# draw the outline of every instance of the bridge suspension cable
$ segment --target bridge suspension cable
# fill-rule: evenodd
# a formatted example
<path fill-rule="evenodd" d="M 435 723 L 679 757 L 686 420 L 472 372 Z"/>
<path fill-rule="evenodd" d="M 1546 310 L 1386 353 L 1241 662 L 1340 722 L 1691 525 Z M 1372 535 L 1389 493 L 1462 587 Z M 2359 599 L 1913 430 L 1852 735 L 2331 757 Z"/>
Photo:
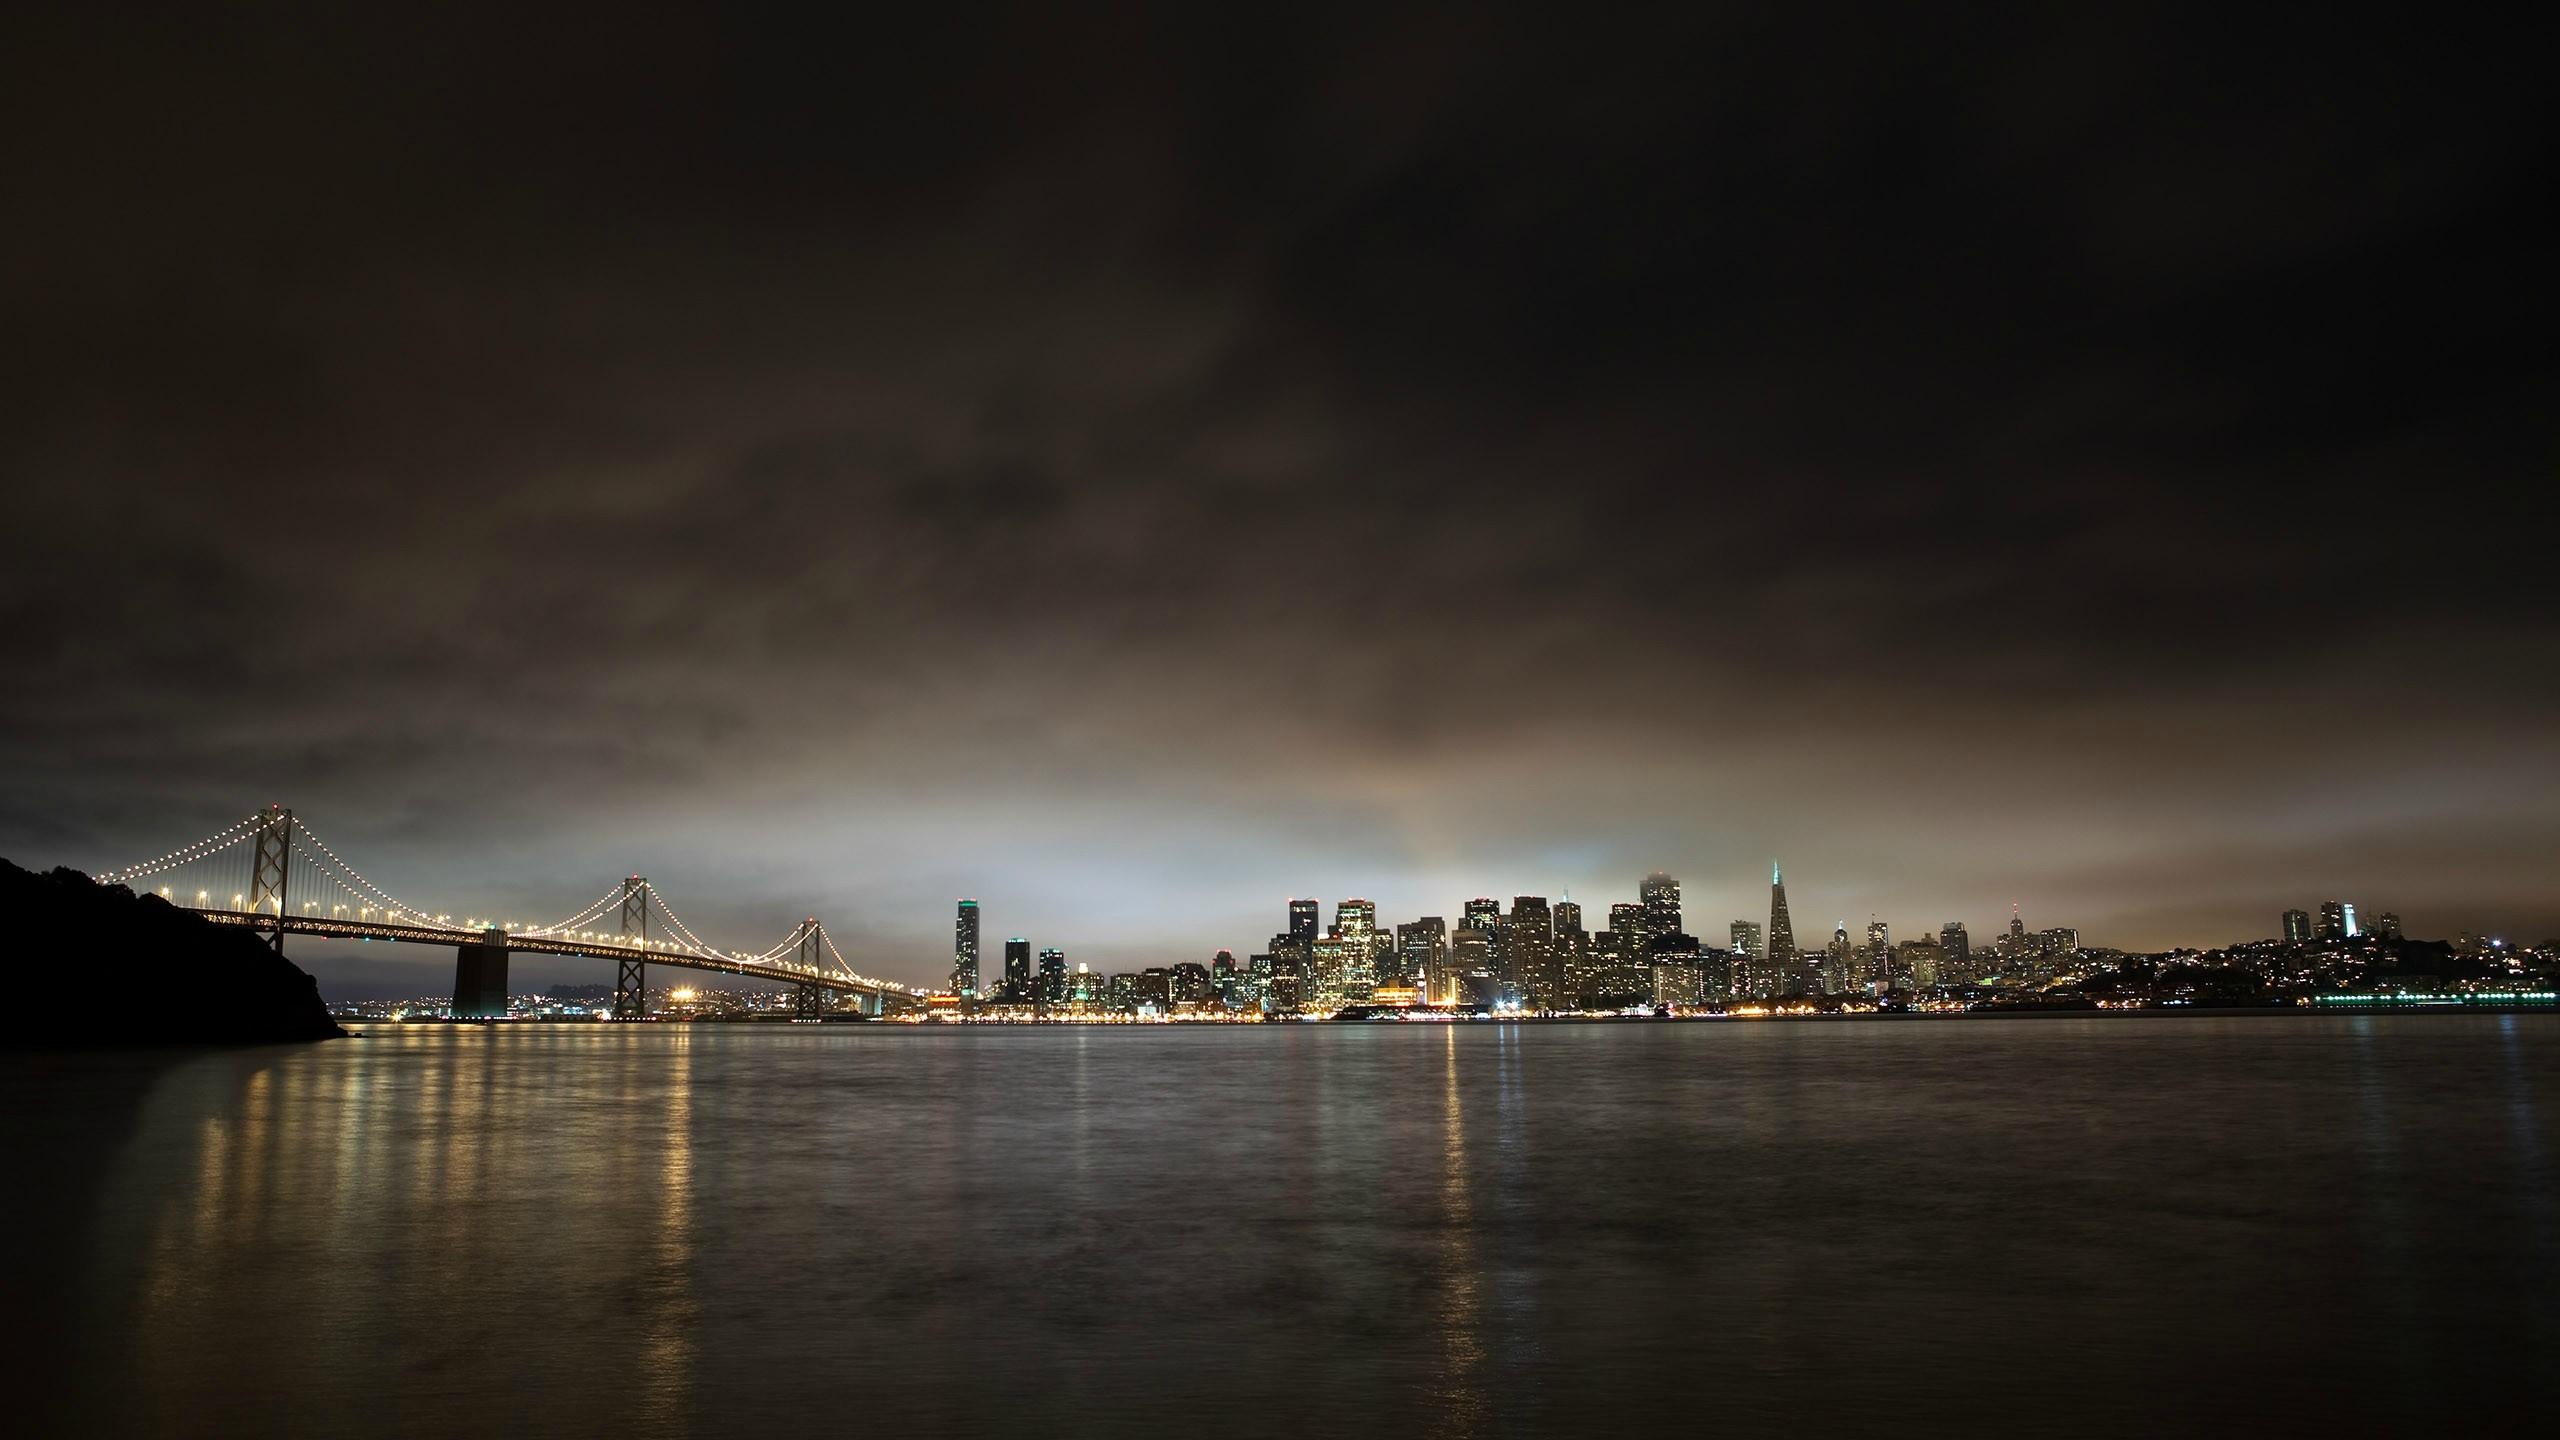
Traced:
<path fill-rule="evenodd" d="M 453 925 L 448 917 L 431 915 L 393 897 L 358 872 L 305 825 L 298 827 L 296 849 L 305 841 L 327 859 L 306 855 L 314 864 L 334 871 L 341 883 L 351 882 L 350 889 L 367 895 L 390 915 L 405 917 L 415 923 L 428 927 L 464 931 L 469 927 Z"/>
<path fill-rule="evenodd" d="M 529 936 L 545 936 L 573 932 L 590 921 L 601 918 L 604 912 L 613 908 L 623 895 L 625 887 L 618 882 L 595 901 L 564 920 L 526 930 L 515 932 Z"/>
<path fill-rule="evenodd" d="M 129 884 L 136 879 L 154 876 L 193 864 L 248 840 L 260 818 L 254 813 L 229 828 L 155 859 L 120 870 L 107 872 L 97 877 L 103 883 Z"/>
<path fill-rule="evenodd" d="M 278 944 L 287 932 L 338 938 L 428 939 L 418 931 L 435 931 L 434 943 L 462 943 L 493 927 L 528 940 L 565 938 L 607 953 L 623 953 L 635 967 L 652 955 L 746 968 L 740 973 L 787 972 L 766 978 L 811 977 L 884 993 L 913 993 L 904 985 L 859 974 L 815 918 L 805 918 L 774 944 L 758 952 L 723 950 L 705 941 L 648 879 L 632 876 L 562 921 L 520 928 L 515 922 L 432 913 L 400 899 L 359 871 L 281 805 L 272 806 L 156 858 L 98 874 L 104 883 L 158 882 L 149 887 L 171 903 L 205 912 L 215 920 L 272 931 Z M 665 925 L 664 936 L 602 932 L 602 921 L 620 905 L 629 908 L 636 894 Z"/>

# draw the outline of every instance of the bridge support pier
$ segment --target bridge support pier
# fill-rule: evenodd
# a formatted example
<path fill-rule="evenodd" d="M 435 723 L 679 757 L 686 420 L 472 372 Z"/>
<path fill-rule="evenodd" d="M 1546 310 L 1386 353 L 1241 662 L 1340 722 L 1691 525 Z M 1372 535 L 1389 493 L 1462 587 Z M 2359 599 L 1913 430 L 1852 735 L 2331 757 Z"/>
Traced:
<path fill-rule="evenodd" d="M 645 962 L 637 959 L 619 959 L 617 963 L 617 978 L 613 1000 L 613 1017 L 617 1020 L 638 1020 L 646 1018 L 647 1006 Z"/>
<path fill-rule="evenodd" d="M 814 1020 L 822 1018 L 825 1010 L 825 995 L 821 987 L 815 984 L 803 982 L 795 986 L 795 1019 Z"/>
<path fill-rule="evenodd" d="M 485 930 L 481 942 L 456 946 L 457 966 L 451 1013 L 457 1019 L 504 1018 L 508 1013 L 508 951 L 503 930 Z"/>

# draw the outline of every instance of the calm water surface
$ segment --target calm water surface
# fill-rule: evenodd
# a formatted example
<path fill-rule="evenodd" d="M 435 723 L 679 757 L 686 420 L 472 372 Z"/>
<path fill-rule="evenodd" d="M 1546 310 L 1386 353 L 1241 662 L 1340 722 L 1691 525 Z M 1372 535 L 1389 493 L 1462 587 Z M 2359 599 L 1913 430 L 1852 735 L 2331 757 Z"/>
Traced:
<path fill-rule="evenodd" d="M 2560 1360 L 2560 1017 L 2377 1016 L 1792 1024 L 970 1031 L 644 1027 L 380 1030 L 367 1039 L 209 1055 L 0 1058 L 13 1394 L 40 1430 L 169 1434 L 872 1432 L 882 1434 L 1534 1434 L 1631 1432 L 2548 1433 Z"/>

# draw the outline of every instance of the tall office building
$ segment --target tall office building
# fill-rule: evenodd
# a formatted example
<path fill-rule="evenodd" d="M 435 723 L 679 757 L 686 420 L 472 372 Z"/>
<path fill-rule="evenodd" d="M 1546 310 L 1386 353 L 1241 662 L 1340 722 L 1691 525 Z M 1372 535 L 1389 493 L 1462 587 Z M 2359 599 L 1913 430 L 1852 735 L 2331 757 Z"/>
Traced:
<path fill-rule="evenodd" d="M 1442 917 L 1426 916 L 1395 927 L 1397 968 L 1403 981 L 1421 986 L 1426 1004 L 1446 1003 L 1449 952 L 1446 923 Z"/>
<path fill-rule="evenodd" d="M 1371 900 L 1354 898 L 1339 902 L 1336 911 L 1335 933 L 1347 939 L 1365 939 L 1376 931 L 1375 903 Z"/>
<path fill-rule="evenodd" d="M 1893 978 L 1893 957 L 1888 924 L 1872 917 L 1866 929 L 1863 983 L 1878 989 L 1889 988 Z"/>
<path fill-rule="evenodd" d="M 1969 934 L 1963 922 L 1951 921 L 1943 924 L 1939 932 L 1939 945 L 1949 958 L 1961 962 L 1970 956 Z"/>
<path fill-rule="evenodd" d="M 1746 961 L 1757 960 L 1762 954 L 1762 926 L 1757 922 L 1745 920 L 1734 920 L 1729 927 L 1730 947 L 1735 956 Z"/>
<path fill-rule="evenodd" d="M 1798 951 L 1793 931 L 1781 869 L 1773 860 L 1771 906 L 1764 965 L 1754 968 L 1756 973 L 1751 993 L 1761 995 L 1776 993 L 1781 977 L 1798 969 Z"/>
<path fill-rule="evenodd" d="M 2347 933 L 2345 919 L 2345 908 L 2340 901 L 2323 901 L 2320 908 L 2317 938 L 2332 939 L 2344 938 Z"/>
<path fill-rule="evenodd" d="M 1551 918 L 1558 963 L 1566 993 L 1579 997 L 1588 993 L 1601 948 L 1584 927 L 1582 906 L 1566 897 L 1551 906 Z"/>
<path fill-rule="evenodd" d="M 950 988 L 955 994 L 965 998 L 973 998 L 978 994 L 980 926 L 978 901 L 961 898 L 958 902 L 955 926 L 955 949 Z"/>
<path fill-rule="evenodd" d="M 1337 934 L 1317 938 L 1309 947 L 1309 1004 L 1330 1009 L 1348 1003 L 1366 1000 L 1368 987 L 1364 966 L 1358 965 L 1353 956 L 1366 956 L 1365 945 L 1356 947 Z"/>
<path fill-rule="evenodd" d="M 1381 977 L 1393 970 L 1393 932 L 1380 930 L 1376 922 L 1376 907 L 1372 900 L 1355 898 L 1341 901 L 1337 906 L 1334 934 L 1345 943 L 1345 998 L 1364 1002 Z"/>
<path fill-rule="evenodd" d="M 1491 931 L 1463 925 L 1451 936 L 1449 968 L 1453 976 L 1460 982 L 1470 975 L 1489 975 L 1493 968 L 1491 949 Z M 1461 984 L 1454 991 L 1449 1003 L 1457 1003 L 1465 994 Z"/>
<path fill-rule="evenodd" d="M 2286 909 L 2282 915 L 2282 936 L 2285 944 L 2306 944 L 2311 938 L 2311 923 L 2309 913 L 2299 909 Z"/>
<path fill-rule="evenodd" d="M 1031 954 L 1027 939 L 1013 936 L 1006 941 L 1004 956 L 1004 992 L 1007 999 L 1016 1003 L 1026 1003 L 1034 998 Z"/>
<path fill-rule="evenodd" d="M 1567 935 L 1583 933 L 1582 906 L 1568 898 L 1554 903 L 1551 913 L 1554 931 L 1560 940 Z"/>
<path fill-rule="evenodd" d="M 1067 997 L 1067 977 L 1065 956 L 1061 949 L 1050 947 L 1039 951 L 1037 965 L 1039 992 L 1037 998 L 1047 1003 L 1062 1003 Z"/>
<path fill-rule="evenodd" d="M 1500 927 L 1500 905 L 1498 900 L 1488 897 L 1477 897 L 1466 902 L 1462 917 L 1461 927 L 1479 929 L 1490 934 Z"/>
<path fill-rule="evenodd" d="M 1620 962 L 1630 964 L 1641 963 L 1647 948 L 1648 924 L 1646 909 L 1640 902 L 1619 902 L 1611 906 L 1609 926 L 1611 954 Z"/>
<path fill-rule="evenodd" d="M 1665 872 L 1657 871 L 1648 875 L 1640 885 L 1639 897 L 1644 919 L 1644 927 L 1649 949 L 1653 941 L 1664 940 L 1681 932 L 1682 924 L 1680 888 L 1678 882 Z"/>
<path fill-rule="evenodd" d="M 1320 901 L 1313 899 L 1291 899 L 1288 906 L 1288 936 L 1302 946 L 1311 944 L 1320 934 Z"/>
<path fill-rule="evenodd" d="M 1517 896 L 1499 934 L 1501 944 L 1500 957 L 1504 978 L 1517 986 L 1532 1009 L 1561 1007 L 1567 996 L 1555 943 L 1551 913 L 1544 896 Z"/>

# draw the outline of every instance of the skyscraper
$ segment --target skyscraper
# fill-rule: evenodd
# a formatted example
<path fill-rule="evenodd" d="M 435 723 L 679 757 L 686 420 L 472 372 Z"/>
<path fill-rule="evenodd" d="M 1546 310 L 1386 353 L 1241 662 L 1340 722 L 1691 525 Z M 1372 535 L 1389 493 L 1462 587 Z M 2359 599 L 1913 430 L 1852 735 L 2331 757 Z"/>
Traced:
<path fill-rule="evenodd" d="M 1462 926 L 1452 935 L 1449 966 L 1452 978 L 1452 992 L 1446 1003 L 1460 1003 L 1465 995 L 1464 978 L 1473 975 L 1487 975 L 1492 971 L 1491 932 L 1470 926 Z"/>
<path fill-rule="evenodd" d="M 1500 920 L 1500 905 L 1498 900 L 1488 897 L 1477 897 L 1466 902 L 1462 918 L 1462 926 L 1482 930 L 1489 934 L 1498 928 Z"/>
<path fill-rule="evenodd" d="M 2332 900 L 2323 902 L 2320 907 L 2317 937 L 2323 939 L 2333 939 L 2344 938 L 2347 933 L 2345 921 L 2345 908 L 2341 902 Z"/>
<path fill-rule="evenodd" d="M 1892 950 L 1887 923 L 1872 917 L 1866 929 L 1863 984 L 1878 989 L 1890 988 L 1893 977 Z"/>
<path fill-rule="evenodd" d="M 1365 1002 L 1374 988 L 1380 961 L 1389 947 L 1376 927 L 1374 901 L 1355 898 L 1341 901 L 1337 906 L 1333 937 L 1341 941 L 1341 998 L 1354 1003 Z"/>
<path fill-rule="evenodd" d="M 1948 957 L 1957 961 L 1968 959 L 1970 952 L 1969 934 L 1963 922 L 1951 921 L 1943 924 L 1939 933 L 1939 945 Z"/>
<path fill-rule="evenodd" d="M 2286 909 L 2282 915 L 2282 937 L 2286 944 L 2303 944 L 2311 940 L 2311 922 L 2308 913 L 2300 909 Z"/>
<path fill-rule="evenodd" d="M 1556 950 L 1551 914 L 1544 896 L 1517 896 L 1500 932 L 1500 958 L 1505 977 L 1520 989 L 1528 1004 L 1534 1008 L 1555 1008 L 1565 1003 L 1565 988 Z"/>
<path fill-rule="evenodd" d="M 955 926 L 955 953 L 951 976 L 951 990 L 963 998 L 973 998 L 978 994 L 980 925 L 978 901 L 961 898 L 958 902 Z"/>
<path fill-rule="evenodd" d="M 1640 885 L 1639 897 L 1644 917 L 1644 927 L 1649 950 L 1652 943 L 1680 933 L 1682 928 L 1680 884 L 1666 872 L 1656 871 L 1648 875 Z"/>
<path fill-rule="evenodd" d="M 1042 949 L 1038 956 L 1038 999 L 1046 1003 L 1061 1003 L 1067 998 L 1066 961 L 1062 949 L 1052 947 Z"/>
<path fill-rule="evenodd" d="M 1427 916 L 1396 927 L 1397 966 L 1404 980 L 1421 985 L 1426 1003 L 1446 1003 L 1449 978 L 1447 928 L 1443 917 Z"/>
<path fill-rule="evenodd" d="M 1375 902 L 1365 899 L 1345 899 L 1337 904 L 1335 932 L 1347 939 L 1364 939 L 1375 932 Z"/>
<path fill-rule="evenodd" d="M 1007 999 L 1015 1003 L 1027 1003 L 1034 998 L 1031 953 L 1027 938 L 1013 937 L 1006 940 L 1004 956 L 1004 992 Z"/>
<path fill-rule="evenodd" d="M 1310 945 L 1320 934 L 1320 901 L 1313 899 L 1291 899 L 1288 906 L 1288 935 L 1301 946 Z"/>
<path fill-rule="evenodd" d="M 1755 960 L 1761 957 L 1762 927 L 1758 922 L 1743 920 L 1734 920 L 1729 927 L 1730 948 L 1737 957 L 1746 961 Z"/>
<path fill-rule="evenodd" d="M 1772 895 L 1765 962 L 1754 968 L 1754 981 L 1750 993 L 1761 995 L 1776 993 L 1781 977 L 1797 968 L 1799 955 L 1793 931 L 1781 869 L 1773 860 L 1771 889 Z"/>
<path fill-rule="evenodd" d="M 1580 905 L 1566 897 L 1553 905 L 1551 915 L 1557 958 L 1566 993 L 1579 997 L 1588 995 L 1594 970 L 1599 958 L 1599 948 L 1585 929 Z"/>

